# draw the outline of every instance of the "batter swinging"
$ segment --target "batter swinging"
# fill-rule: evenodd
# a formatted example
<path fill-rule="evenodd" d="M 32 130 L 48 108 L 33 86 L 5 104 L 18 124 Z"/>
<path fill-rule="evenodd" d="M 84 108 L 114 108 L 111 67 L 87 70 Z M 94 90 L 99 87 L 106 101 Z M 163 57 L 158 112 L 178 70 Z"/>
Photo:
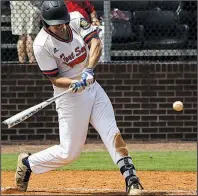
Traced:
<path fill-rule="evenodd" d="M 58 113 L 60 144 L 56 145 L 37 153 L 30 155 L 25 153 L 21 153 L 18 158 L 18 162 L 16 174 L 16 181 L 17 189 L 21 191 L 26 191 L 31 172 L 37 174 L 46 172 L 57 168 L 67 164 L 75 160 L 79 155 L 83 148 L 86 138 L 89 122 L 90 122 L 100 135 L 111 156 L 112 160 L 116 163 L 125 179 L 126 185 L 126 192 L 130 195 L 137 195 L 141 194 L 143 188 L 140 183 L 136 175 L 135 168 L 130 157 L 125 143 L 122 138 L 116 123 L 114 113 L 111 102 L 101 86 L 95 81 L 93 70 L 99 60 L 101 53 L 101 43 L 98 37 L 98 29 L 90 25 L 82 16 L 79 12 L 74 12 L 69 14 L 63 0 L 57 1 L 44 1 L 41 8 L 41 16 L 44 26 L 38 34 L 34 42 L 33 47 L 36 59 L 41 70 L 49 78 L 53 85 L 54 91 L 54 96 L 72 87 L 72 92 L 64 95 L 56 100 L 56 109 Z"/>

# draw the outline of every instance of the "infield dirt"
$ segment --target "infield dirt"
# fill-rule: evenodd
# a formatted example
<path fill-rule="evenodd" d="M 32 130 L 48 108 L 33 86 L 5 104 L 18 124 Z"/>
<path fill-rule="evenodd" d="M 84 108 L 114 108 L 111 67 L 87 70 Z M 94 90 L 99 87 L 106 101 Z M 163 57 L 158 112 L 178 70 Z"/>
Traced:
<path fill-rule="evenodd" d="M 54 171 L 43 174 L 32 175 L 29 183 L 29 187 L 28 192 L 24 193 L 27 195 L 88 195 L 125 195 L 125 187 L 124 180 L 119 171 Z M 150 192 L 150 195 L 196 195 L 196 172 L 161 172 L 139 171 L 137 173 L 140 178 L 145 190 L 144 194 L 148 195 Z M 2 187 L 14 187 L 14 172 L 6 172 L 5 170 L 2 174 Z M 19 194 L 23 195 L 23 193 L 18 192 L 14 189 L 9 189 L 2 191 L 2 194 Z"/>

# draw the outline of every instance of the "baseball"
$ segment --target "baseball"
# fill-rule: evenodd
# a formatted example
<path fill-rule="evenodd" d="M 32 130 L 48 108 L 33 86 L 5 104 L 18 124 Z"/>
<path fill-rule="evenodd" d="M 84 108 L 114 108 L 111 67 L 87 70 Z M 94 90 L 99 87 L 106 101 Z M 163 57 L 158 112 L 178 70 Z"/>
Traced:
<path fill-rule="evenodd" d="M 173 103 L 173 109 L 177 111 L 182 111 L 183 109 L 183 103 L 181 101 L 177 101 Z"/>

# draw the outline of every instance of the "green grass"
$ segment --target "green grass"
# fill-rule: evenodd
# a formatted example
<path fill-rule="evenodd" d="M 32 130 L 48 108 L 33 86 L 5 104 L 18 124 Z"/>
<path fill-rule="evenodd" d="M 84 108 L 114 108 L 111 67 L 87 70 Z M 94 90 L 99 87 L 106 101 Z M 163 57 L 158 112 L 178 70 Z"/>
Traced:
<path fill-rule="evenodd" d="M 196 165 L 197 159 L 197 155 L 196 151 L 173 151 L 169 152 L 165 151 L 166 152 L 132 152 L 131 155 L 133 157 L 133 161 L 135 165 L 137 170 L 160 171 L 197 171 Z M 82 152 L 80 156 L 77 160 L 70 164 L 59 169 L 60 170 L 118 170 L 117 166 L 113 163 L 108 153 L 109 152 Z M 17 161 L 18 154 L 1 154 L 1 170 L 15 170 Z"/>

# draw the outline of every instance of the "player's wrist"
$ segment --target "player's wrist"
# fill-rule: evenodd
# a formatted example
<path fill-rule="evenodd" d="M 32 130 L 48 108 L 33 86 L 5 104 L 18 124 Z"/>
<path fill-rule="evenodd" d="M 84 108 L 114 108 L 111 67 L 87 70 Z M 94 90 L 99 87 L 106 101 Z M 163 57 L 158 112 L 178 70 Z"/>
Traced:
<path fill-rule="evenodd" d="M 85 67 L 83 71 L 93 71 L 93 68 L 91 67 L 86 67 L 86 69 Z"/>
<path fill-rule="evenodd" d="M 68 87 L 72 89 L 72 92 L 77 93 L 75 92 L 80 92 L 85 89 L 85 85 L 86 86 L 84 82 L 80 80 L 81 81 L 77 80 L 72 80 L 72 82 L 70 86 Z"/>
<path fill-rule="evenodd" d="M 93 68 L 84 68 L 83 73 L 82 71 L 81 79 L 83 82 L 85 86 L 87 86 L 91 85 L 94 81 L 94 75 Z"/>
<path fill-rule="evenodd" d="M 72 80 L 70 85 L 74 84 L 75 83 L 79 83 L 80 85 L 81 81 L 82 80 Z"/>
<path fill-rule="evenodd" d="M 94 75 L 93 68 L 86 67 L 88 68 L 84 68 L 83 72 L 85 72 L 91 74 L 93 77 Z"/>
<path fill-rule="evenodd" d="M 94 17 L 90 19 L 92 20 L 90 21 L 95 22 L 99 22 L 99 20 L 95 17 Z"/>

